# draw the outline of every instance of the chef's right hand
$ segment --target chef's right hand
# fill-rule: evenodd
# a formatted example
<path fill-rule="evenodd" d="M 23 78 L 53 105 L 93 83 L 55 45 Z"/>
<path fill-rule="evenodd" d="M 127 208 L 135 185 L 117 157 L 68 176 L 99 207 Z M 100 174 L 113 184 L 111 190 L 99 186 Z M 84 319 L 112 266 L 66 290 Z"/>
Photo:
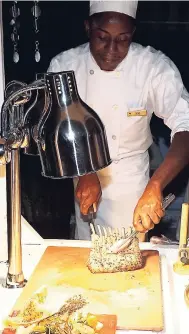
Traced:
<path fill-rule="evenodd" d="M 97 174 L 91 174 L 80 177 L 76 188 L 76 192 L 75 194 L 78 201 L 79 201 L 81 214 L 86 215 L 88 214 L 89 209 L 93 204 L 97 205 L 99 201 L 102 194 L 100 182 L 98 178 Z"/>

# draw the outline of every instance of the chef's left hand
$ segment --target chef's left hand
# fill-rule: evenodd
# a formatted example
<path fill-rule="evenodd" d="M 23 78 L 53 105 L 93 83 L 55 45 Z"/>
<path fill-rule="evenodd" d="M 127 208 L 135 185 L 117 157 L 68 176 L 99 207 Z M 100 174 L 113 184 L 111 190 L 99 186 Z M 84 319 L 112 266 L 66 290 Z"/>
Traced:
<path fill-rule="evenodd" d="M 139 200 L 137 205 L 134 211 L 133 224 L 135 228 L 138 232 L 140 232 L 144 233 L 154 228 L 154 224 L 158 224 L 163 216 L 164 216 L 164 211 L 162 208 L 162 199 L 163 201 L 162 193 L 160 187 L 156 184 L 149 182 L 143 194 Z"/>

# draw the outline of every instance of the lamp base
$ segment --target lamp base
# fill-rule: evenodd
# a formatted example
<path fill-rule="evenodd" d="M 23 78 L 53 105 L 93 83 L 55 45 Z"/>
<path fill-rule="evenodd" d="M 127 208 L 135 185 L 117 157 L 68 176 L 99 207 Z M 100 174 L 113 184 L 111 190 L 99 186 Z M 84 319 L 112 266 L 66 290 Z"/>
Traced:
<path fill-rule="evenodd" d="M 23 272 L 19 273 L 21 274 L 15 275 L 8 273 L 5 285 L 3 286 L 6 288 L 11 289 L 22 288 L 26 285 L 27 281 L 27 280 L 24 279 L 24 277 Z"/>
<path fill-rule="evenodd" d="M 186 264 L 186 265 L 181 262 L 179 258 L 177 262 L 173 264 L 173 268 L 174 272 L 180 275 L 189 275 L 189 265 Z"/>

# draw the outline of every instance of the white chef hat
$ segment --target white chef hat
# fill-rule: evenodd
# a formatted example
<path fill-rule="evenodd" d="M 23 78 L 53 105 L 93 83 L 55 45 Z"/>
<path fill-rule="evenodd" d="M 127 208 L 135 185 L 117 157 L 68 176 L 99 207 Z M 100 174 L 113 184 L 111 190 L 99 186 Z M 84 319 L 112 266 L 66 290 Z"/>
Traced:
<path fill-rule="evenodd" d="M 99 1 L 90 1 L 90 16 L 96 13 L 111 11 L 116 12 L 122 13 L 130 16 L 134 18 L 136 18 L 136 14 L 138 3 L 138 1 L 132 1 L 122 0 L 112 1 L 103 0 Z"/>

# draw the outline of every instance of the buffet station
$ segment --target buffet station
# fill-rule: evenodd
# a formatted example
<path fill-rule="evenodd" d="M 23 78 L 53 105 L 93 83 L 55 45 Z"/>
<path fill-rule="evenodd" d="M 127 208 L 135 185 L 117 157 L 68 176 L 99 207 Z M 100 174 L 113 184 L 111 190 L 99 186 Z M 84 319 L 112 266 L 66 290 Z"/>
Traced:
<path fill-rule="evenodd" d="M 18 311 L 23 311 L 35 297 L 41 299 L 40 310 L 44 310 L 43 316 L 56 313 L 71 298 L 82 298 L 83 303 L 88 302 L 84 307 L 84 314 L 91 313 L 97 315 L 99 322 L 104 326 L 96 333 L 130 333 L 134 334 L 153 333 L 188 333 L 189 328 L 188 319 L 188 308 L 185 297 L 189 281 L 188 274 L 181 275 L 174 272 L 173 267 L 178 259 L 178 247 L 171 245 L 153 245 L 149 243 L 141 243 L 140 248 L 147 260 L 144 268 L 135 271 L 113 274 L 93 274 L 87 269 L 85 264 L 90 252 L 90 242 L 85 241 L 59 240 L 47 240 L 38 244 L 23 245 L 23 271 L 28 282 L 24 288 L 18 289 L 6 289 L 4 285 L 8 269 L 6 264 L 0 264 L 1 285 L 0 290 L 1 301 L 0 306 L 1 330 L 11 327 L 11 322 L 23 322 L 23 318 L 18 316 Z M 37 333 L 45 328 L 36 326 Z M 19 330 L 26 331 L 22 324 Z M 32 332 L 31 325 L 27 328 Z M 27 319 L 27 311 L 25 314 Z"/>
<path fill-rule="evenodd" d="M 45 240 L 33 241 L 31 228 L 29 242 L 23 242 L 21 227 L 21 222 L 19 154 L 22 148 L 28 154 L 35 154 L 36 150 L 40 157 L 43 176 L 53 178 L 75 177 L 94 172 L 106 167 L 111 163 L 106 136 L 105 129 L 97 114 L 80 99 L 73 71 L 42 74 L 37 75 L 36 80 L 30 84 L 14 81 L 8 84 L 5 90 L 5 99 L 1 109 L 0 154 L 0 165 L 7 165 L 8 211 L 8 261 L 0 261 L 0 305 L 1 329 L 4 334 L 51 334 L 84 334 L 147 333 L 183 334 L 189 332 L 189 247 L 188 243 L 189 207 L 185 202 L 182 207 L 180 237 L 179 246 L 165 239 L 162 245 L 152 243 L 139 243 L 136 233 L 132 228 L 127 231 L 106 229 L 95 225 L 91 218 L 91 241 L 63 240 Z M 43 106 L 38 115 L 32 113 L 39 99 Z"/>

